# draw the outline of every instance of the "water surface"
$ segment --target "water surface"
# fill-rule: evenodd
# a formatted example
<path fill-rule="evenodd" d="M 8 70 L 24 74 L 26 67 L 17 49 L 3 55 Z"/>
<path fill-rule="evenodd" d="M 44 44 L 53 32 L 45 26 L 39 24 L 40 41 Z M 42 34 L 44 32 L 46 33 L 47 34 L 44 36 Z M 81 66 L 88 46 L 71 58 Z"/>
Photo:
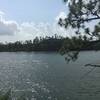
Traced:
<path fill-rule="evenodd" d="M 76 62 L 72 62 L 68 64 L 67 63 L 64 58 L 64 57 L 56 53 L 42 53 L 44 52 L 38 53 L 33 52 L 29 53 L 21 52 L 13 53 L 15 52 L 10 53 L 4 52 L 5 53 L 0 53 L 0 89 L 2 90 L 6 90 L 10 88 L 12 89 L 12 94 L 14 97 L 17 96 L 24 96 L 30 98 L 34 98 L 31 100 L 100 100 L 100 68 L 98 68 L 92 69 L 94 68 L 92 67 L 84 67 L 85 64 L 90 63 L 100 63 L 100 52 L 94 52 L 90 51 L 92 52 L 81 52 L 77 61 Z M 92 70 L 93 69 L 93 70 L 91 73 L 87 74 L 88 72 Z"/>

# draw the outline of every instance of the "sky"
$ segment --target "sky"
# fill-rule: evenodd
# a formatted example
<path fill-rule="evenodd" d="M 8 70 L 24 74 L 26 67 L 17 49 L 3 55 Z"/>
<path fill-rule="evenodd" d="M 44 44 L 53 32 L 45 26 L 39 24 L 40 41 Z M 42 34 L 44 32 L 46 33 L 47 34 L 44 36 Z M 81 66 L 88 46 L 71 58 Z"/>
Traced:
<path fill-rule="evenodd" d="M 54 21 L 54 19 L 59 13 L 59 12 L 64 10 L 65 9 L 64 2 L 63 4 L 62 0 L 0 0 L 0 10 L 6 13 L 6 17 L 10 18 L 11 19 L 15 20 L 19 22 L 28 21 L 35 21 L 36 23 L 39 22 L 43 21 L 44 22 L 50 22 Z"/>
<path fill-rule="evenodd" d="M 66 17 L 66 13 L 67 11 L 66 6 L 63 2 L 63 0 L 0 0 L 0 42 L 6 42 L 4 41 L 11 42 L 20 40 L 24 41 L 25 40 L 29 40 L 35 38 L 37 36 L 51 36 L 55 34 L 56 34 L 60 35 L 65 36 L 69 34 L 66 34 L 66 30 L 62 28 L 57 24 L 59 17 L 65 18 Z"/>

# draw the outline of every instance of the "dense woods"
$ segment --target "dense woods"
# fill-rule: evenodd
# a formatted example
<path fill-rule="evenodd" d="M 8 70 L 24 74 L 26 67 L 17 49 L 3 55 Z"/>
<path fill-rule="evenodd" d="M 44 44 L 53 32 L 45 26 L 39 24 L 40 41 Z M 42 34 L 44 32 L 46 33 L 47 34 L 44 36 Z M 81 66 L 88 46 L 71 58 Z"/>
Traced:
<path fill-rule="evenodd" d="M 11 43 L 13 42 L 5 43 L 0 43 L 0 52 L 9 52 L 24 51 L 60 51 L 61 53 L 64 52 L 64 48 L 66 51 L 67 49 L 72 51 L 75 50 L 100 50 L 100 41 L 90 41 L 92 42 L 88 41 L 89 40 L 85 37 L 74 37 L 70 38 L 66 37 L 66 38 L 61 36 L 55 35 L 54 36 L 48 37 L 49 36 L 43 37 L 36 37 L 35 39 L 31 40 L 27 40 L 23 42 L 24 41 L 18 41 Z M 98 42 L 98 46 L 97 44 Z"/>
<path fill-rule="evenodd" d="M 8 52 L 17 51 L 58 51 L 61 47 L 65 38 L 64 38 L 60 36 L 54 35 L 56 36 L 47 37 L 49 36 L 43 37 L 45 38 L 41 37 L 36 37 L 35 39 L 31 40 L 27 40 L 23 42 L 24 41 L 18 41 L 11 43 L 13 42 L 5 43 L 0 43 L 0 49 L 1 53 L 3 51 L 10 51 Z"/>

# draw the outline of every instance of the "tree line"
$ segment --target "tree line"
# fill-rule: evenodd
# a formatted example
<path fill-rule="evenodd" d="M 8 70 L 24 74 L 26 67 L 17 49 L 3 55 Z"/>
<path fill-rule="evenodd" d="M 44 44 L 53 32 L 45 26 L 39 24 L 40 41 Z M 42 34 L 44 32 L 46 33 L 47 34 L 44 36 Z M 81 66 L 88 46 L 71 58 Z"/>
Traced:
<path fill-rule="evenodd" d="M 58 51 L 61 47 L 65 38 L 61 36 L 53 35 L 55 36 L 48 37 L 50 36 L 42 37 L 37 37 L 32 40 L 20 41 L 12 42 L 0 43 L 0 52 L 5 52 L 3 51 L 7 52 L 11 52 L 22 51 Z"/>
<path fill-rule="evenodd" d="M 23 42 L 24 41 L 8 42 L 4 43 L 0 43 L 0 52 L 11 52 L 24 51 L 28 51 L 26 52 L 31 51 L 60 51 L 62 54 L 68 50 L 74 51 L 75 50 L 79 50 L 77 51 L 84 50 L 100 50 L 100 41 L 89 41 L 87 37 L 86 36 L 82 37 L 71 37 L 73 38 L 59 36 L 55 34 L 54 36 L 48 37 L 50 36 L 42 37 L 37 37 L 32 40 L 27 40 Z M 98 42 L 98 46 L 97 44 Z"/>

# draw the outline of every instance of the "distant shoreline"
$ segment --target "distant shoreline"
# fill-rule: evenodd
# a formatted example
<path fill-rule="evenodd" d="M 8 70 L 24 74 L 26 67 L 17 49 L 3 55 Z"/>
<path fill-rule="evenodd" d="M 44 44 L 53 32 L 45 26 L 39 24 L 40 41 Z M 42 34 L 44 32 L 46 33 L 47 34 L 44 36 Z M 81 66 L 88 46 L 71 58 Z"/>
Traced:
<path fill-rule="evenodd" d="M 32 53 L 32 52 L 35 53 L 61 53 L 58 51 L 0 51 L 0 53 L 5 52 L 16 52 L 14 53 L 21 52 Z M 91 51 L 96 52 L 100 51 L 100 50 L 81 50 L 78 52 L 87 52 Z M 72 50 L 71 52 L 73 52 Z M 76 51 L 77 51 L 77 50 L 76 49 Z"/>
<path fill-rule="evenodd" d="M 100 40 L 96 41 L 90 41 L 87 39 L 84 40 L 83 38 L 79 38 L 73 37 L 72 38 L 66 37 L 67 38 L 59 36 L 55 35 L 56 36 L 48 37 L 36 37 L 35 39 L 31 40 L 27 40 L 23 42 L 24 41 L 18 41 L 11 43 L 12 42 L 0 43 L 0 52 L 59 52 L 59 51 L 63 53 L 64 52 L 66 52 L 66 50 L 69 51 L 99 51 L 100 49 Z"/>

